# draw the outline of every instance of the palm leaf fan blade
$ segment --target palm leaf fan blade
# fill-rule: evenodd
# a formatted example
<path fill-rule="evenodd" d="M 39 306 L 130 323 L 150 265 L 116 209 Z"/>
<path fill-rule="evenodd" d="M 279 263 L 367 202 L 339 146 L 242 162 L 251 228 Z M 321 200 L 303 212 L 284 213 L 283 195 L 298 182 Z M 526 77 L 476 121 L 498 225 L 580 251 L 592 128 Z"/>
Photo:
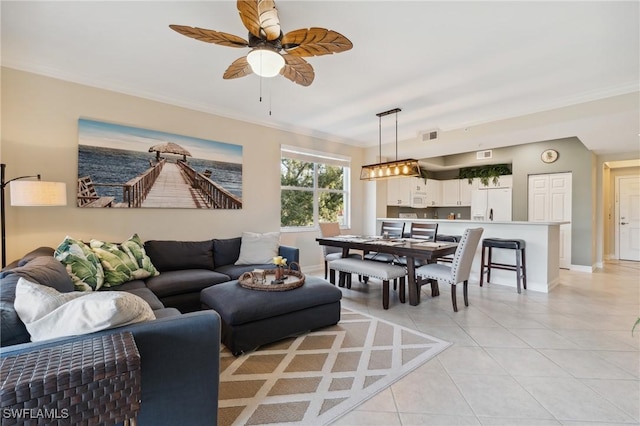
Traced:
<path fill-rule="evenodd" d="M 231 47 L 239 48 L 248 46 L 248 42 L 241 37 L 226 33 L 213 30 L 187 26 L 175 25 L 169 25 L 170 28 L 179 33 L 188 37 L 196 39 L 205 42 Z"/>
<path fill-rule="evenodd" d="M 280 36 L 281 32 L 279 20 L 274 0 L 237 0 L 237 7 L 242 21 L 245 27 L 256 37 L 270 41 L 277 40 Z"/>
<path fill-rule="evenodd" d="M 282 42 L 283 48 L 288 54 L 301 57 L 318 56 L 343 52 L 351 49 L 353 45 L 350 40 L 341 34 L 335 31 L 322 28 L 313 27 L 309 29 L 300 29 L 289 32 L 283 37 Z"/>
<path fill-rule="evenodd" d="M 233 79 L 243 77 L 252 73 L 251 67 L 247 61 L 246 57 L 241 57 L 233 62 L 226 70 L 223 76 L 224 79 Z"/>
<path fill-rule="evenodd" d="M 302 58 L 284 54 L 282 55 L 285 60 L 285 64 L 280 73 L 282 75 L 286 78 L 294 82 L 303 86 L 308 86 L 313 82 L 315 75 L 314 71 L 311 65 Z"/>

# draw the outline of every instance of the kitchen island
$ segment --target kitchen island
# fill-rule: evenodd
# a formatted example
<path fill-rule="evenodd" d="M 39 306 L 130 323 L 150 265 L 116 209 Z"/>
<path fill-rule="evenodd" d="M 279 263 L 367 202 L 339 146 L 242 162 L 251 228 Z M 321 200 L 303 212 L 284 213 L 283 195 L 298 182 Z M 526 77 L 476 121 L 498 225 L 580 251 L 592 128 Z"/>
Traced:
<path fill-rule="evenodd" d="M 526 242 L 527 291 L 534 291 L 547 293 L 559 283 L 560 257 L 560 225 L 570 222 L 537 222 L 515 221 L 486 221 L 464 220 L 420 219 L 377 218 L 377 227 L 379 231 L 382 221 L 405 222 L 405 232 L 409 233 L 411 222 L 438 223 L 438 234 L 461 236 L 466 228 L 484 227 L 482 238 L 502 238 L 521 239 Z M 516 282 L 516 273 L 511 271 L 492 269 L 491 276 L 491 285 L 503 285 L 513 287 L 515 292 Z M 494 249 L 492 261 L 502 263 L 515 264 L 515 250 Z M 475 285 L 479 284 L 481 257 L 481 241 L 477 248 L 471 271 L 470 284 Z"/>

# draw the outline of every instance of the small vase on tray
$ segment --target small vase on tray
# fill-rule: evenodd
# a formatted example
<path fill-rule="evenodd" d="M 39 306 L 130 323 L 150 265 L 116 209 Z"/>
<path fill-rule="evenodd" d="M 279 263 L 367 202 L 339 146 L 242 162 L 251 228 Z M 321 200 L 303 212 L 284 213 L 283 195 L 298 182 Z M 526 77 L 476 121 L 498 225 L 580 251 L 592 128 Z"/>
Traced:
<path fill-rule="evenodd" d="M 276 266 L 275 271 L 275 280 L 271 282 L 273 283 L 271 284 L 281 284 L 283 283 L 285 278 L 284 273 L 284 267 L 286 264 L 287 259 L 282 257 L 283 256 L 277 256 L 273 258 L 273 262 Z"/>
<path fill-rule="evenodd" d="M 282 281 L 284 276 L 284 268 L 281 266 L 277 266 L 275 270 L 275 277 L 276 281 Z"/>

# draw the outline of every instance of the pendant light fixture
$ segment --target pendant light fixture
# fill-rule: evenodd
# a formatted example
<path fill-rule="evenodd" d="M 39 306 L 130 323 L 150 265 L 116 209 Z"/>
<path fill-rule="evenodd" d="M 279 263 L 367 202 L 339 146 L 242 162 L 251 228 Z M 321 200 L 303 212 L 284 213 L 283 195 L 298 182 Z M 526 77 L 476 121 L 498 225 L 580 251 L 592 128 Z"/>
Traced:
<path fill-rule="evenodd" d="M 396 115 L 395 128 L 396 160 L 382 163 L 378 163 L 362 166 L 360 180 L 370 180 L 385 179 L 395 177 L 412 177 L 421 175 L 418 161 L 414 159 L 410 159 L 398 160 L 398 136 L 397 132 L 398 126 L 397 114 L 401 111 L 400 107 L 376 114 L 379 119 L 379 159 L 381 162 L 381 125 L 382 117 L 392 114 Z"/>

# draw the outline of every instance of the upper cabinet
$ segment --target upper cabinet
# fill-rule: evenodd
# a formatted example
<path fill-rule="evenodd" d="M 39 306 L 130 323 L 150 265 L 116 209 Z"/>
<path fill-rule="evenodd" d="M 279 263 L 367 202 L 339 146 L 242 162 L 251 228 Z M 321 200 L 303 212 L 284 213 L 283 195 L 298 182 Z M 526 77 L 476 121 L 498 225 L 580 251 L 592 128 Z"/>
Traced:
<path fill-rule="evenodd" d="M 503 175 L 498 177 L 498 184 L 494 183 L 492 178 L 489 179 L 489 184 L 487 185 L 482 184 L 478 178 L 475 178 L 473 184 L 474 188 L 481 189 L 505 188 L 511 188 L 513 185 L 513 179 L 512 175 Z"/>
<path fill-rule="evenodd" d="M 411 202 L 411 178 L 392 178 L 387 180 L 387 205 L 394 206 L 410 206 Z"/>
<path fill-rule="evenodd" d="M 438 206 L 441 204 L 442 192 L 441 181 L 436 180 L 432 179 L 426 179 L 427 199 L 427 206 Z"/>
<path fill-rule="evenodd" d="M 482 185 L 478 178 L 473 179 L 473 183 L 469 184 L 468 179 L 452 179 L 439 181 L 434 179 L 412 178 L 394 178 L 387 180 L 387 204 L 391 206 L 401 206 L 418 208 L 435 207 L 464 207 L 471 206 L 471 199 L 472 189 L 512 188 L 512 175 L 504 175 L 499 177 L 497 185 L 490 179 L 488 185 Z"/>
<path fill-rule="evenodd" d="M 405 206 L 417 208 L 423 208 L 431 206 L 437 206 L 440 201 L 440 182 L 435 180 L 429 179 L 417 178 L 392 178 L 387 181 L 387 204 L 393 206 Z"/>
<path fill-rule="evenodd" d="M 473 185 L 468 182 L 468 179 L 450 179 L 441 181 L 440 182 L 442 189 L 441 206 L 453 207 L 460 206 L 471 206 L 471 192 Z"/>

